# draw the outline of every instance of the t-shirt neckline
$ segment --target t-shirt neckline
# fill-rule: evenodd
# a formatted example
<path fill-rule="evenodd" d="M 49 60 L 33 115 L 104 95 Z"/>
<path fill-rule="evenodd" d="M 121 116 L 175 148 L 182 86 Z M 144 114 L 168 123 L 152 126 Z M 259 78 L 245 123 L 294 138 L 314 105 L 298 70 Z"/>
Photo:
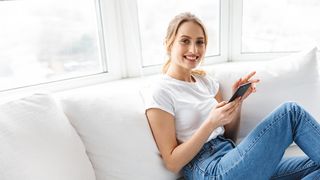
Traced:
<path fill-rule="evenodd" d="M 198 83 L 198 79 L 195 77 L 197 76 L 191 75 L 195 81 L 196 82 L 189 82 L 177 79 L 174 78 L 166 74 L 164 74 L 164 76 L 165 78 L 170 80 L 173 81 L 178 82 L 176 83 L 182 84 L 193 85 L 193 86 L 197 84 Z"/>

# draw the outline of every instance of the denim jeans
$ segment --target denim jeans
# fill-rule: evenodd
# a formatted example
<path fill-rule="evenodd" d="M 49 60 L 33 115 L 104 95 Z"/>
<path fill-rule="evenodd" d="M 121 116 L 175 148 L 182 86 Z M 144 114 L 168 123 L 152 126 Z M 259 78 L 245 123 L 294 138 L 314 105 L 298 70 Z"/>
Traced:
<path fill-rule="evenodd" d="M 297 104 L 292 102 L 288 102 L 280 106 L 269 115 L 255 128 L 247 136 L 237 147 L 232 141 L 221 136 L 211 140 L 205 144 L 196 156 L 182 169 L 182 173 L 186 179 L 199 180 L 205 179 L 224 180 L 264 180 L 270 179 L 293 180 L 297 179 L 312 180 L 320 179 L 320 125 L 313 117 Z M 282 158 L 286 149 L 293 141 L 304 151 L 307 156 L 300 157 Z"/>

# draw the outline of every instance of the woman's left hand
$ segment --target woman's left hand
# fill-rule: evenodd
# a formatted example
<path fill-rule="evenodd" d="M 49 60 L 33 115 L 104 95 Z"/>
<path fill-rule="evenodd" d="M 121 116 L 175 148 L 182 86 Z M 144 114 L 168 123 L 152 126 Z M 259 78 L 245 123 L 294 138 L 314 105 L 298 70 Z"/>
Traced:
<path fill-rule="evenodd" d="M 233 85 L 232 88 L 233 93 L 235 92 L 240 85 L 250 82 L 252 83 L 250 87 L 245 94 L 241 97 L 241 101 L 242 101 L 248 97 L 251 93 L 255 93 L 256 91 L 256 84 L 261 81 L 258 79 L 251 79 L 256 73 L 256 71 L 254 71 L 236 81 Z"/>

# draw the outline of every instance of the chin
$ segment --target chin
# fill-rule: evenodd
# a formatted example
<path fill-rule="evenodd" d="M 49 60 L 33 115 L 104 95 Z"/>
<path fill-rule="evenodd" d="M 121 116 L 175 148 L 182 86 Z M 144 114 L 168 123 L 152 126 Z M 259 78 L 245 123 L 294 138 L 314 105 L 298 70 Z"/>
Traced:
<path fill-rule="evenodd" d="M 189 65 L 185 66 L 185 68 L 191 71 L 192 70 L 196 69 L 198 67 L 198 63 L 197 65 Z"/>

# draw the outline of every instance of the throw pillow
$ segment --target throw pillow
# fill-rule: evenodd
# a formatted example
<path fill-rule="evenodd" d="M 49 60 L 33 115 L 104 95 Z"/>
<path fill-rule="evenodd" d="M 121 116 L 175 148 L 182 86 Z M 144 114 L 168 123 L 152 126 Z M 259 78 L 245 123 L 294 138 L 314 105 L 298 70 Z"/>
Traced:
<path fill-rule="evenodd" d="M 43 94 L 36 94 L 31 96 L 16 100 L 0 105 L 0 179 L 3 180 L 89 180 L 95 180 L 95 175 L 91 164 L 86 154 L 84 146 L 79 137 L 54 99 L 47 95 Z"/>
<path fill-rule="evenodd" d="M 299 53 L 288 56 L 267 61 L 237 62 L 217 65 L 207 68 L 208 73 L 219 81 L 225 101 L 232 96 L 231 87 L 234 82 L 241 77 L 255 70 L 256 72 L 256 78 L 260 78 L 261 82 L 257 84 L 257 92 L 253 94 L 245 100 L 242 110 L 240 134 L 239 135 L 241 139 L 248 134 L 258 123 L 274 109 L 282 103 L 286 101 L 296 101 L 302 105 L 315 116 L 320 120 L 320 112 L 316 108 L 315 103 L 320 101 L 320 96 L 319 75 L 316 56 L 317 48 L 311 48 L 303 51 Z"/>

